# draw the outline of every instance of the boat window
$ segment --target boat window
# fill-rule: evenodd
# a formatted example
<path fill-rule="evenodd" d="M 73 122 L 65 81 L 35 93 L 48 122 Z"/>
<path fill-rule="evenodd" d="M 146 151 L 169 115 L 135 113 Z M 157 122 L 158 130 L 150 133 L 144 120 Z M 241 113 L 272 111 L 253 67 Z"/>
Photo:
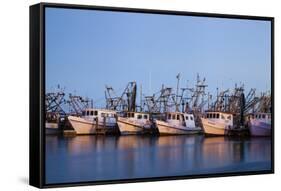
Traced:
<path fill-rule="evenodd" d="M 86 115 L 89 115 L 89 111 L 86 111 Z"/>
<path fill-rule="evenodd" d="M 134 118 L 134 113 L 131 113 L 131 117 Z"/>
<path fill-rule="evenodd" d="M 168 119 L 171 119 L 171 114 L 168 114 Z"/>
<path fill-rule="evenodd" d="M 227 117 L 228 120 L 231 120 L 231 116 L 229 114 Z"/>
<path fill-rule="evenodd" d="M 224 115 L 221 115 L 221 119 L 225 119 Z"/>
<path fill-rule="evenodd" d="M 142 119 L 142 115 L 138 114 L 140 115 L 137 115 L 137 119 Z"/>
<path fill-rule="evenodd" d="M 191 116 L 190 115 L 190 120 L 194 121 L 193 120 L 193 117 Z"/>
<path fill-rule="evenodd" d="M 177 120 L 180 120 L 180 115 L 177 115 Z"/>
<path fill-rule="evenodd" d="M 209 114 L 207 114 L 207 118 L 210 118 Z"/>
<path fill-rule="evenodd" d="M 265 119 L 265 114 L 264 115 L 263 113 L 262 118 Z"/>
<path fill-rule="evenodd" d="M 260 120 L 261 116 L 260 113 L 258 117 Z"/>
<path fill-rule="evenodd" d="M 172 115 L 172 119 L 175 119 L 175 115 Z"/>
<path fill-rule="evenodd" d="M 94 115 L 98 116 L 96 115 L 98 115 L 98 111 L 96 109 L 94 112 Z"/>
<path fill-rule="evenodd" d="M 219 113 L 217 113 L 216 116 L 216 118 L 219 118 Z"/>
<path fill-rule="evenodd" d="M 82 111 L 82 115 L 85 116 L 85 111 Z"/>
<path fill-rule="evenodd" d="M 185 120 L 189 120 L 188 116 L 184 117 L 187 119 Z"/>
<path fill-rule="evenodd" d="M 148 115 L 144 115 L 144 119 L 148 119 Z"/>
<path fill-rule="evenodd" d="M 95 115 L 94 114 L 94 111 L 91 111 L 91 116 Z"/>
<path fill-rule="evenodd" d="M 255 118 L 258 118 L 258 115 L 255 115 Z"/>

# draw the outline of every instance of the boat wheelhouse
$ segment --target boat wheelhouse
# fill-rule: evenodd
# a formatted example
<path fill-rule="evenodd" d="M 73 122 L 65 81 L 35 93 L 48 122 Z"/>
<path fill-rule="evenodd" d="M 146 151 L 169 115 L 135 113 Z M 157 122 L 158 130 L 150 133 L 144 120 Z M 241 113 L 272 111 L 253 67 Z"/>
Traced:
<path fill-rule="evenodd" d="M 150 120 L 150 116 L 149 113 L 141 112 L 126 112 L 124 116 L 119 116 L 117 121 L 120 132 L 122 135 L 135 134 L 141 134 L 151 132 L 152 126 L 152 124 Z"/>
<path fill-rule="evenodd" d="M 82 112 L 82 116 L 81 117 L 73 116 L 69 116 L 68 119 L 72 127 L 73 127 L 76 132 L 76 134 L 98 134 L 102 133 L 103 134 L 108 133 L 112 133 L 118 131 L 116 118 L 117 118 L 116 112 L 112 110 L 88 108 Z"/>
<path fill-rule="evenodd" d="M 155 120 L 156 125 L 160 134 L 173 135 L 192 134 L 199 133 L 201 130 L 201 128 L 195 126 L 195 122 L 194 115 L 190 113 L 172 112 L 167 112 L 165 115 L 165 119 L 163 120 Z"/>

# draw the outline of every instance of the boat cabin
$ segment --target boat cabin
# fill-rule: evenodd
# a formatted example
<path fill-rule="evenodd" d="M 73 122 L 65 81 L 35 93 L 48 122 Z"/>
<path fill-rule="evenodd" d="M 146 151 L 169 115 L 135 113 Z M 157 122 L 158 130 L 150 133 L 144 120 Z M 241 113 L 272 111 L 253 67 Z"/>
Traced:
<path fill-rule="evenodd" d="M 267 121 L 267 120 L 271 120 L 271 113 L 251 113 L 253 114 L 249 114 L 248 119 L 257 119 Z"/>
<path fill-rule="evenodd" d="M 149 120 L 149 115 L 148 113 L 136 112 L 127 112 L 125 115 L 125 117 L 133 119 L 142 120 Z"/>
<path fill-rule="evenodd" d="M 95 109 L 89 108 L 82 111 L 82 116 L 85 118 L 98 118 L 96 117 L 101 118 L 116 118 L 116 112 L 111 110 L 99 109 Z"/>
<path fill-rule="evenodd" d="M 233 115 L 232 113 L 220 112 L 212 112 L 208 111 L 207 113 L 206 111 L 204 118 L 214 121 L 218 122 L 222 122 L 232 126 L 233 124 Z"/>
<path fill-rule="evenodd" d="M 195 127 L 195 122 L 194 115 L 189 113 L 173 112 L 167 112 L 166 115 L 166 120 L 169 124 L 170 123 L 177 125 L 183 125 L 187 127 Z"/>

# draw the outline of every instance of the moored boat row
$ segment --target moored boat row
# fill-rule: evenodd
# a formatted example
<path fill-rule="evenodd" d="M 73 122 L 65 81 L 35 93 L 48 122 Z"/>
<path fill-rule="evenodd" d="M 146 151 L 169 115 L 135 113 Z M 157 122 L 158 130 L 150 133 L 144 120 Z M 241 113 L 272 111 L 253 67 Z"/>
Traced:
<path fill-rule="evenodd" d="M 68 120 L 78 135 L 93 134 L 98 134 L 102 133 L 107 134 L 117 133 L 122 135 L 143 134 L 152 134 L 154 133 L 162 135 L 183 135 L 200 133 L 204 133 L 207 135 L 212 135 L 221 136 L 234 135 L 243 132 L 249 133 L 253 136 L 271 136 L 271 115 L 267 113 L 261 113 L 248 116 L 248 128 L 244 127 L 238 127 L 234 125 L 234 114 L 230 113 L 209 111 L 205 113 L 203 117 L 201 117 L 202 127 L 196 127 L 194 117 L 194 115 L 190 113 L 172 112 L 166 112 L 163 119 L 152 119 L 149 113 L 143 112 L 128 112 L 119 116 L 115 111 L 99 109 L 86 109 L 82 117 L 73 116 L 69 116 Z"/>
<path fill-rule="evenodd" d="M 179 135 L 184 135 L 202 133 L 206 135 L 225 136 L 271 136 L 271 96 L 270 92 L 261 93 L 261 96 L 256 96 L 253 88 L 249 91 L 247 95 L 244 95 L 244 85 L 236 86 L 231 90 L 227 89 L 219 92 L 217 87 L 217 95 L 215 100 L 212 100 L 212 95 L 205 93 L 205 77 L 202 81 L 197 74 L 197 82 L 194 88 L 185 87 L 180 89 L 179 86 L 180 73 L 177 76 L 177 89 L 173 92 L 173 88 L 164 86 L 157 92 L 149 96 L 142 97 L 142 92 L 141 90 L 139 105 L 137 102 L 137 86 L 136 82 L 129 82 L 122 94 L 118 96 L 111 86 L 106 86 L 105 97 L 106 103 L 105 107 L 97 108 L 93 107 L 93 101 L 70 93 L 68 101 L 63 99 L 65 93 L 61 91 L 46 94 L 46 134 L 52 134 L 61 131 L 74 132 L 78 135 L 99 134 L 119 134 L 123 135 L 138 134 Z M 64 111 L 63 103 L 67 103 L 71 110 Z M 63 121 L 60 119 L 63 115 Z"/>
<path fill-rule="evenodd" d="M 122 115 L 117 115 L 116 111 L 105 110 L 99 109 L 86 109 L 81 117 L 73 116 L 69 116 L 68 120 L 75 131 L 77 135 L 88 134 L 98 134 L 100 133 L 99 129 L 102 129 L 104 133 L 114 133 L 120 132 L 121 135 L 140 134 L 149 134 L 158 133 L 161 135 L 174 135 L 193 134 L 202 132 L 202 129 L 200 127 L 196 127 L 193 114 L 184 113 L 176 112 L 169 112 L 165 114 L 164 120 L 157 119 L 153 120 L 149 113 L 141 112 L 128 112 Z"/>

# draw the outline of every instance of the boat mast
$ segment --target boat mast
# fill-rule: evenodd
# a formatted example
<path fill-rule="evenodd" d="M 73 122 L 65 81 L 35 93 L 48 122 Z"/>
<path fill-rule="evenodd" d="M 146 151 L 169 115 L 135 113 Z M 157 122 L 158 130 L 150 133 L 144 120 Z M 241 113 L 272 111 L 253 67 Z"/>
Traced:
<path fill-rule="evenodd" d="M 210 92 L 208 92 L 208 105 L 207 110 L 211 109 L 210 108 Z"/>
<path fill-rule="evenodd" d="M 178 73 L 177 77 L 176 75 L 177 80 L 177 84 L 176 95 L 176 102 L 175 100 L 176 104 L 176 111 L 179 111 L 178 104 L 178 95 L 179 87 L 180 73 Z"/>
<path fill-rule="evenodd" d="M 142 113 L 142 104 L 143 106 L 142 101 L 142 84 L 140 84 L 140 110 Z"/>
<path fill-rule="evenodd" d="M 151 95 L 151 71 L 149 71 L 149 95 Z"/>

